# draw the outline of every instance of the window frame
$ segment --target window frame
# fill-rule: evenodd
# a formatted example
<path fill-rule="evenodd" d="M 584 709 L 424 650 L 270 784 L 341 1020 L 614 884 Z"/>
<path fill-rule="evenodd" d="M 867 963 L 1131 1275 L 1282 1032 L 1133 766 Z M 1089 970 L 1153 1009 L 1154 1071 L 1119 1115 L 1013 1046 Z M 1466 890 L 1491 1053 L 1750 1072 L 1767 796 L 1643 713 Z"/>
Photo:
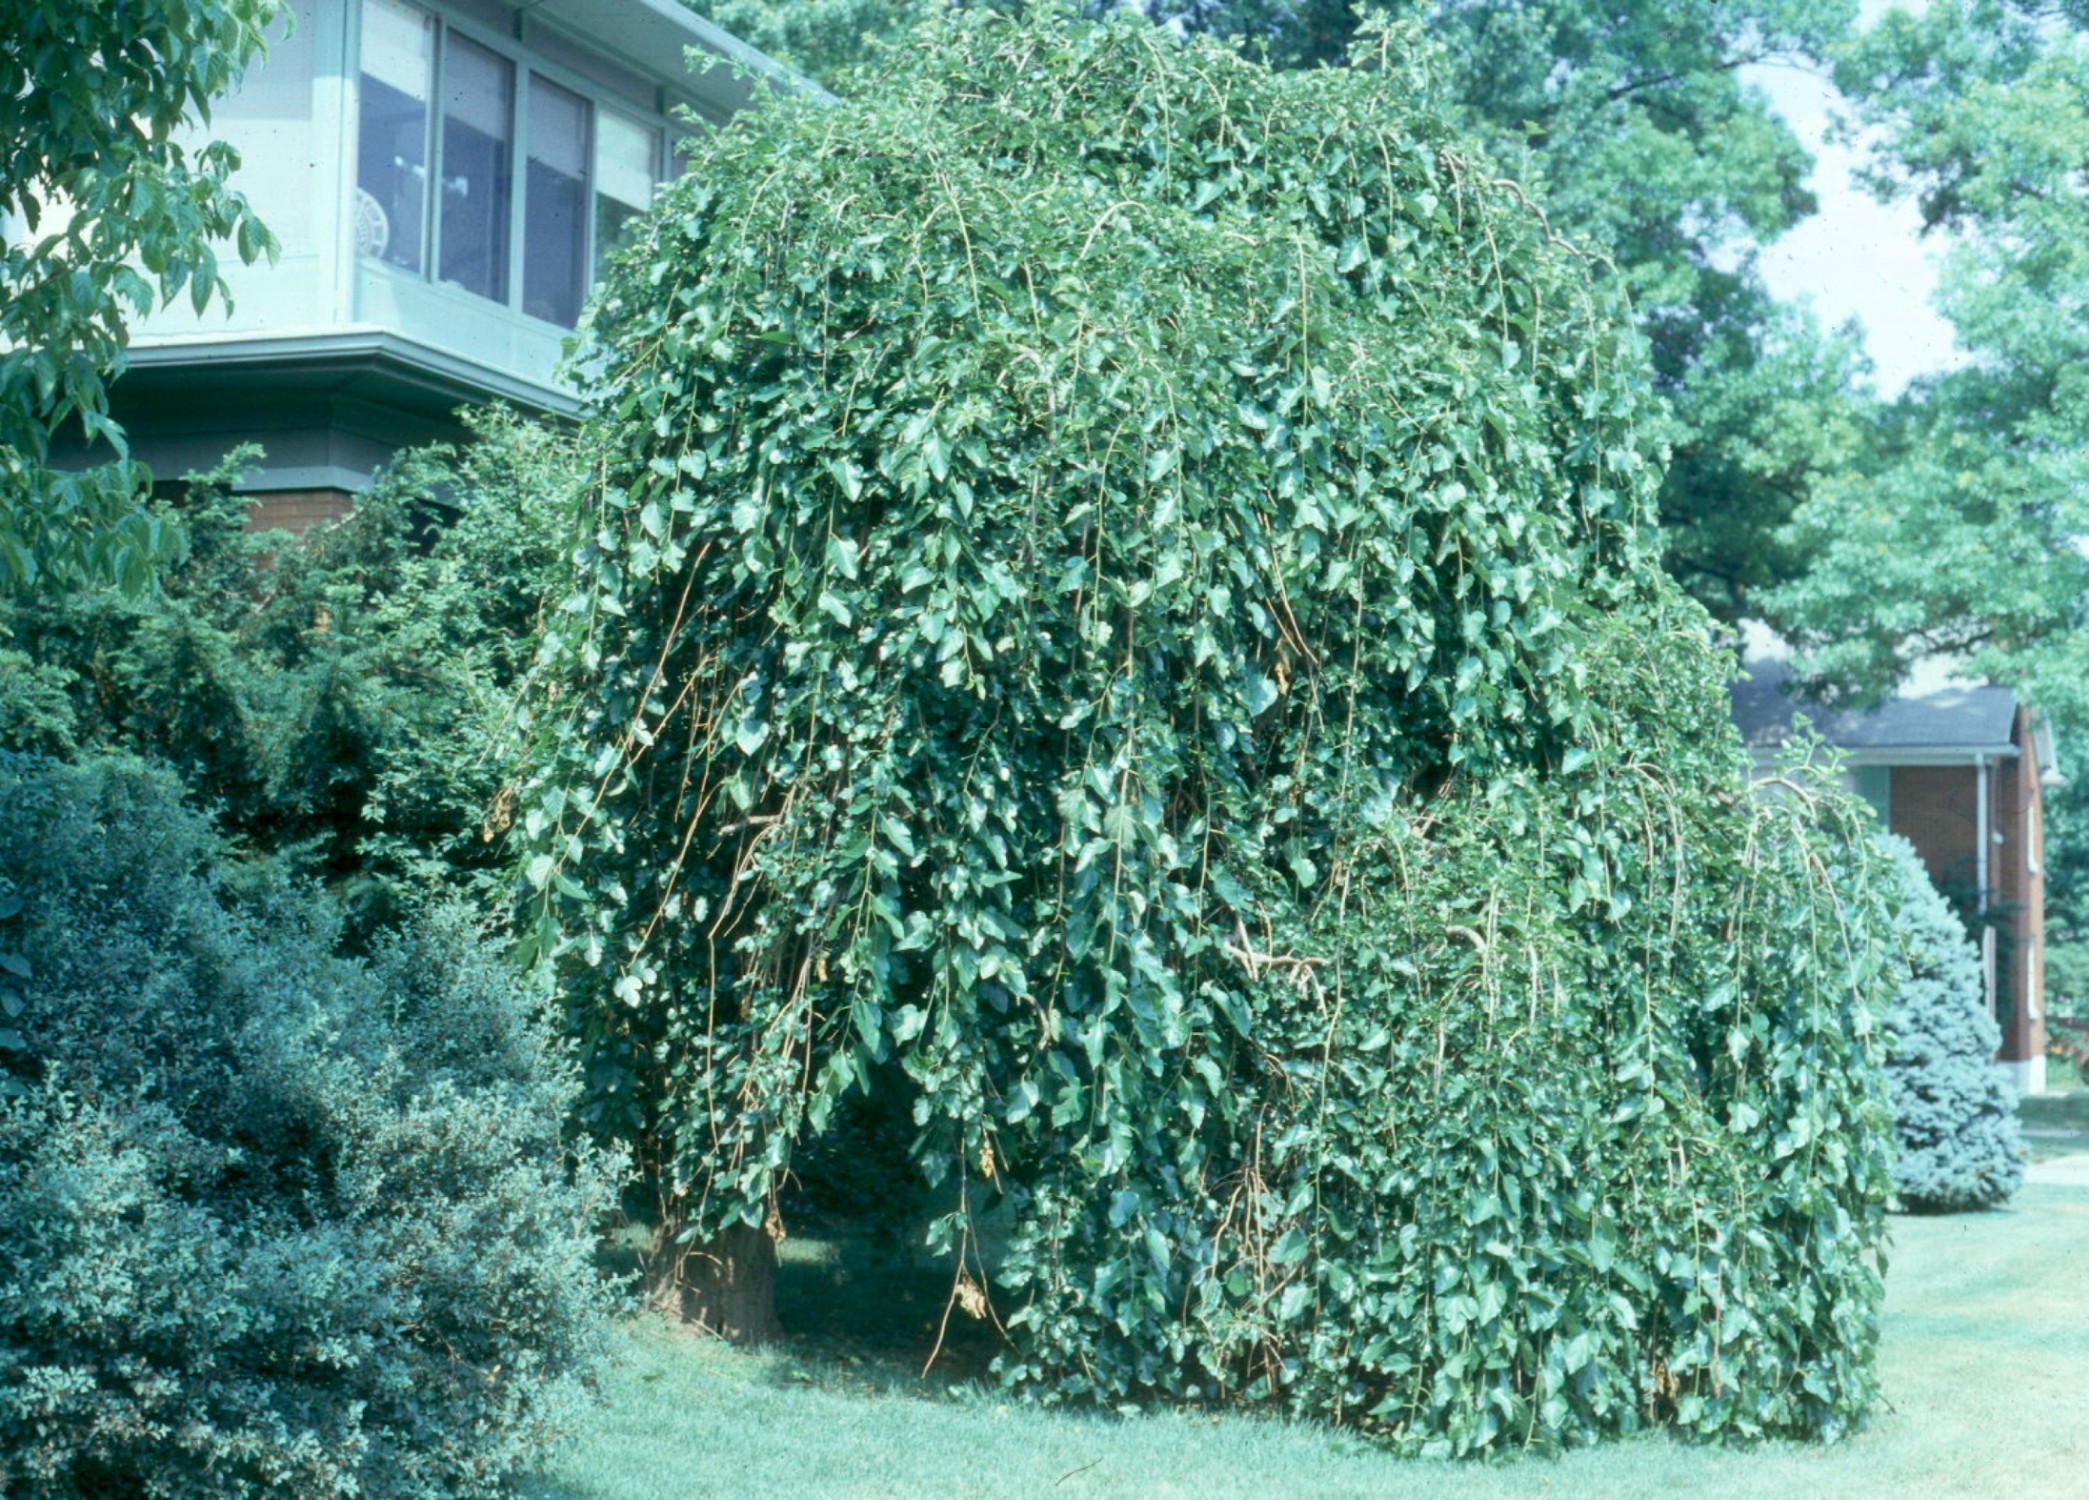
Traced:
<path fill-rule="evenodd" d="M 432 168 L 422 210 L 429 234 L 425 279 L 436 285 L 448 286 L 486 302 L 519 311 L 515 278 L 519 265 L 517 237 L 524 227 L 522 182 L 517 172 L 520 152 L 517 135 L 528 70 L 508 51 L 485 42 L 466 28 L 464 37 L 508 64 L 510 72 L 507 153 L 509 203 L 503 274 L 504 296 L 497 299 L 443 276 L 443 233 L 449 218 L 446 193 L 450 108 L 447 92 L 451 49 L 444 36 L 449 23 L 439 12 L 434 14 L 437 26 L 433 68 L 434 85 L 430 124 Z"/>
<path fill-rule="evenodd" d="M 528 115 L 532 73 L 584 99 L 589 109 L 586 151 L 591 172 L 600 115 L 604 110 L 650 131 L 654 138 L 654 192 L 672 180 L 690 132 L 661 108 L 647 109 L 513 36 L 425 0 L 396 0 L 403 7 L 429 18 L 435 25 L 426 148 L 429 167 L 422 200 L 422 266 L 419 272 L 378 260 L 391 274 L 448 290 L 569 336 L 573 329 L 523 311 L 523 264 L 528 228 Z M 505 59 L 515 71 L 510 100 L 510 194 L 505 297 L 499 300 L 444 281 L 440 275 L 444 120 L 449 53 L 448 33 L 452 31 Z M 362 0 L 352 4 L 352 64 L 356 87 L 355 112 L 360 122 L 364 48 Z M 593 191 L 587 195 L 580 263 L 589 270 L 588 296 L 592 297 L 597 253 Z M 346 176 L 353 185 L 361 166 L 356 162 Z M 517 11 L 515 25 L 521 26 L 523 12 Z M 656 100 L 666 92 L 656 85 Z"/>
<path fill-rule="evenodd" d="M 571 88 L 540 69 L 528 69 L 532 95 L 538 78 L 582 101 L 579 148 L 581 193 L 577 210 L 581 229 L 577 266 L 583 277 L 580 305 L 576 312 L 575 326 L 593 290 L 592 255 L 595 233 L 593 202 L 597 125 L 595 120 L 602 106 L 600 99 Z M 533 160 L 530 141 L 523 139 L 516 150 L 517 167 L 522 188 L 521 197 L 528 200 L 528 179 Z M 526 297 L 528 290 L 528 245 L 519 244 L 515 267 L 525 282 L 517 291 Z M 656 189 L 659 182 L 657 155 L 654 166 Z"/>
<path fill-rule="evenodd" d="M 391 0 L 395 7 L 413 12 L 435 28 L 429 35 L 426 83 L 429 95 L 422 101 L 420 210 L 414 231 L 415 264 L 409 267 L 381 257 L 369 257 L 378 263 L 388 265 L 392 274 L 434 282 L 430 269 L 435 265 L 430 186 L 439 160 L 441 58 L 440 23 L 431 11 L 408 0 Z M 355 0 L 352 6 L 354 58 L 356 83 L 355 116 L 355 158 L 348 166 L 344 179 L 349 199 L 362 185 L 362 136 L 365 123 L 363 85 L 365 75 L 365 0 Z"/>

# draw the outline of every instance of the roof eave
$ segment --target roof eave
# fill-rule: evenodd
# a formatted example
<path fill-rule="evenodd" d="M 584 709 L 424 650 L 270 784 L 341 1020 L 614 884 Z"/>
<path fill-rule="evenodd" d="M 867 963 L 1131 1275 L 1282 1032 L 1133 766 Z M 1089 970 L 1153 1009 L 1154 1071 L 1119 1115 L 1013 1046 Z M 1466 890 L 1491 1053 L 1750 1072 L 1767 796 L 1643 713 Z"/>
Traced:
<path fill-rule="evenodd" d="M 663 83 L 716 113 L 729 114 L 749 104 L 762 84 L 832 102 L 832 97 L 820 86 L 672 0 L 538 0 L 525 8 L 525 17 Z M 701 75 L 682 66 L 690 49 L 718 59 L 719 65 Z"/>
<path fill-rule="evenodd" d="M 2009 743 L 1996 744 L 1889 747 L 1834 747 L 1845 764 L 1853 766 L 1919 766 L 1974 765 L 1988 761 L 2015 759 L 2020 755 L 2019 747 Z M 1775 762 L 1784 752 L 1784 745 L 1750 745 L 1750 752 L 1759 764 Z"/>
<path fill-rule="evenodd" d="M 397 370 L 438 397 L 469 405 L 503 399 L 533 411 L 567 417 L 578 415 L 582 403 L 573 391 L 509 373 L 375 326 L 355 325 L 319 330 L 291 331 L 263 336 L 184 337 L 136 341 L 127 352 L 127 369 L 140 372 L 176 368 L 226 373 L 263 372 L 273 368 L 364 365 Z"/>

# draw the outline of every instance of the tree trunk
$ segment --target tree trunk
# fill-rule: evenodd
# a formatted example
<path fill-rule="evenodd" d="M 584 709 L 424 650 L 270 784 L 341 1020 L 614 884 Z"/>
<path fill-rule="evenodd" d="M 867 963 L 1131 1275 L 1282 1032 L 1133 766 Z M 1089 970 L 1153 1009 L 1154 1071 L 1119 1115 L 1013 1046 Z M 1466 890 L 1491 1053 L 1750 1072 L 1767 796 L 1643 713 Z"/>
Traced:
<path fill-rule="evenodd" d="M 736 1222 L 710 1242 L 676 1244 L 681 1226 L 671 1223 L 660 1229 L 647 1272 L 648 1304 L 699 1330 L 717 1335 L 742 1346 L 772 1342 L 781 1336 L 774 1303 L 776 1252 L 774 1239 L 762 1228 Z"/>

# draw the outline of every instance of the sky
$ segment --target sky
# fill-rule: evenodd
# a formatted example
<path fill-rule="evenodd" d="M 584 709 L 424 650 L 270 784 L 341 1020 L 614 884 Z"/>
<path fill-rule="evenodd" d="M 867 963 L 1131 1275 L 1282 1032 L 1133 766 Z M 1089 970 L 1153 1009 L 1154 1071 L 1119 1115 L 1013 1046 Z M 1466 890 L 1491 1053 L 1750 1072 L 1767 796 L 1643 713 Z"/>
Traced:
<path fill-rule="evenodd" d="M 1955 360 L 1950 327 L 1931 306 L 1941 246 L 1918 237 L 1919 217 L 1912 200 L 1881 203 L 1854 182 L 1852 174 L 1865 155 L 1862 145 L 1835 145 L 1823 139 L 1838 97 L 1824 76 L 1791 66 L 1757 66 L 1744 70 L 1743 77 L 1761 89 L 1817 158 L 1812 184 L 1821 210 L 1767 248 L 1759 261 L 1767 285 L 1782 299 L 1810 302 L 1823 324 L 1832 327 L 1854 318 L 1862 327 L 1880 393 L 1893 396 L 1914 376 L 1946 367 Z M 1862 9 L 1866 24 L 1893 6 L 1893 0 L 1865 0 Z"/>

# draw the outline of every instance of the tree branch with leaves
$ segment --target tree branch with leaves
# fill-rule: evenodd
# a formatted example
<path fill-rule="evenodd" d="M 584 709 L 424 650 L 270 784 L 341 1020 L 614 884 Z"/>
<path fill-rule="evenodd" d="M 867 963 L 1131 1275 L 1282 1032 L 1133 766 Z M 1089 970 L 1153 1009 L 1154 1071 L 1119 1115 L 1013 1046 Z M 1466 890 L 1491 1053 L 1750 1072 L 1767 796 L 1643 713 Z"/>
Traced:
<path fill-rule="evenodd" d="M 199 312 L 228 295 L 216 246 L 227 243 L 243 263 L 276 255 L 276 242 L 231 181 L 239 156 L 222 141 L 194 146 L 189 134 L 263 50 L 263 31 L 278 14 L 280 0 L 146 0 L 142 3 L 82 4 L 74 0 L 20 0 L 0 35 L 0 260 L 0 586 L 16 590 L 111 582 L 138 592 L 180 544 L 170 525 L 141 506 L 149 475 L 130 461 L 122 430 L 109 416 L 108 385 L 125 367 L 129 320 L 185 297 Z M 108 443 L 115 461 L 73 475 L 49 468 L 50 439 L 67 422 L 76 422 L 87 441 Z"/>

